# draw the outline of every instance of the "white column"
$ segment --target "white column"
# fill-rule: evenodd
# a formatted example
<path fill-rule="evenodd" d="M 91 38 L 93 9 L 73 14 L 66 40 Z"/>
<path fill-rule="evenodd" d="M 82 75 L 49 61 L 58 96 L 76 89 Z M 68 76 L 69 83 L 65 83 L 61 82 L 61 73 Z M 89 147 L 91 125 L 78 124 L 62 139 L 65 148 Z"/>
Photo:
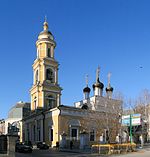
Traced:
<path fill-rule="evenodd" d="M 39 50 L 37 46 L 37 58 L 39 58 Z"/>
<path fill-rule="evenodd" d="M 44 97 L 44 92 L 42 90 L 42 107 L 45 108 L 44 99 L 45 95 Z"/>
<path fill-rule="evenodd" d="M 31 94 L 31 112 L 33 109 L 33 101 L 32 103 L 33 99 Z"/>
<path fill-rule="evenodd" d="M 52 45 L 50 49 L 51 53 L 51 57 L 54 58 L 54 47 Z"/>
<path fill-rule="evenodd" d="M 57 106 L 61 105 L 60 104 L 60 94 L 57 94 Z"/>
<path fill-rule="evenodd" d="M 45 57 L 47 57 L 47 43 L 45 43 Z"/>
<path fill-rule="evenodd" d="M 44 63 L 43 66 L 43 81 L 46 80 L 46 71 Z"/>
<path fill-rule="evenodd" d="M 55 70 L 54 74 L 55 72 L 55 82 L 57 85 L 58 81 L 58 75 L 57 68 L 53 69 Z"/>

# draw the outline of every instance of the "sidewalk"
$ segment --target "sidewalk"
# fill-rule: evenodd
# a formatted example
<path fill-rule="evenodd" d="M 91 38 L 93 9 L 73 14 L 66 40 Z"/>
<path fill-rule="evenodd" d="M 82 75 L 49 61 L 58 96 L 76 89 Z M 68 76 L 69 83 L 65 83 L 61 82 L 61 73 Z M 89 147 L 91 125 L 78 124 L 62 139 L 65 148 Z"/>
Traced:
<path fill-rule="evenodd" d="M 67 152 L 76 153 L 85 154 L 83 153 L 91 154 L 91 149 L 71 149 L 67 148 L 69 149 L 65 148 L 67 149 L 64 148 L 60 148 L 59 151 L 62 152 Z"/>
<path fill-rule="evenodd" d="M 91 153 L 91 149 L 82 149 L 84 150 L 78 149 L 63 149 L 61 148 L 57 151 L 63 152 L 67 152 L 70 153 L 68 152 L 72 153 L 83 154 L 81 155 L 86 154 L 89 156 L 108 156 L 105 154 Z M 140 148 L 140 144 L 138 144 L 135 152 L 138 152 L 136 153 L 140 152 L 138 153 L 145 151 L 143 152 L 148 151 L 150 151 L 150 143 L 145 143 L 143 147 L 144 148 Z M 112 156 L 117 155 L 122 155 L 125 153 L 121 154 L 112 154 Z M 130 154 L 135 153 L 133 152 L 128 152 L 125 154 Z"/>
<path fill-rule="evenodd" d="M 150 143 L 145 143 L 142 149 L 140 146 L 140 144 L 137 145 L 137 149 L 135 150 L 140 151 L 145 151 L 143 150 L 147 151 L 150 151 Z"/>

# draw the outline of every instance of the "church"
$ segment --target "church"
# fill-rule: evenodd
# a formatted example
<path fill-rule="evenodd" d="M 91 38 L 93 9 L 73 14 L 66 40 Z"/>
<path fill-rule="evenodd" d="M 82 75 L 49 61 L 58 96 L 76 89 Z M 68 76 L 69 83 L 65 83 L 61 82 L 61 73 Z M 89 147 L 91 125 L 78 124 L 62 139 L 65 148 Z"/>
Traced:
<path fill-rule="evenodd" d="M 119 100 L 112 99 L 113 88 L 111 87 L 110 80 L 110 73 L 108 76 L 108 85 L 106 88 L 106 95 L 104 98 L 103 94 L 104 84 L 100 80 L 100 68 L 98 67 L 96 74 L 96 81 L 93 85 L 94 96 L 90 97 L 91 90 L 88 86 L 88 80 L 86 81 L 86 85 L 83 90 L 84 96 L 83 101 L 75 102 L 74 106 L 67 106 L 61 105 L 61 93 L 62 89 L 58 82 L 58 70 L 59 64 L 55 57 L 55 52 L 56 42 L 53 35 L 49 30 L 47 21 L 45 21 L 43 25 L 43 31 L 38 35 L 38 39 L 36 42 L 37 55 L 35 60 L 32 66 L 33 68 L 33 84 L 30 90 L 31 102 L 31 110 L 30 114 L 23 119 L 23 141 L 30 141 L 34 144 L 40 141 L 44 142 L 48 144 L 52 147 L 56 146 L 56 142 L 59 142 L 62 147 L 68 147 L 70 141 L 73 141 L 75 148 L 81 148 L 84 144 L 84 136 L 89 145 L 99 142 L 100 135 L 104 135 L 104 142 L 111 142 L 115 140 L 115 136 L 119 133 L 120 125 L 119 121 L 119 117 L 121 110 L 122 102 Z"/>

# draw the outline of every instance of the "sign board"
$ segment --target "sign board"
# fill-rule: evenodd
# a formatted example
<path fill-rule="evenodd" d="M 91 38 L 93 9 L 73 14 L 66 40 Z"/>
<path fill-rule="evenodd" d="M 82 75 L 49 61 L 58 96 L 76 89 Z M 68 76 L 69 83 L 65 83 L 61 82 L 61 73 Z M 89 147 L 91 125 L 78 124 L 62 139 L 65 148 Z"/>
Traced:
<path fill-rule="evenodd" d="M 136 126 L 141 125 L 141 114 L 131 114 L 131 118 L 132 126 Z M 126 115 L 122 116 L 122 125 L 125 126 L 130 126 L 130 115 Z"/>

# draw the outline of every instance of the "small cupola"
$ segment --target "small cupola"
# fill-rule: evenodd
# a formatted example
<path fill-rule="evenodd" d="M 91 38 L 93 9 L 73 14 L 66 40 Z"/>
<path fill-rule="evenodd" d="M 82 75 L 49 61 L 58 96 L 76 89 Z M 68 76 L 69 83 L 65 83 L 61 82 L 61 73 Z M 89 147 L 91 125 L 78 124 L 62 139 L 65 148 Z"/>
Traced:
<path fill-rule="evenodd" d="M 88 86 L 84 88 L 83 91 L 85 93 L 90 93 L 91 90 Z"/>
<path fill-rule="evenodd" d="M 88 74 L 86 77 L 86 86 L 83 90 L 84 95 L 84 99 L 89 99 L 90 92 L 91 90 L 88 86 Z"/>
<path fill-rule="evenodd" d="M 43 24 L 43 31 L 41 32 L 40 33 L 38 37 L 39 40 L 43 39 L 47 40 L 45 39 L 49 40 L 47 39 L 51 40 L 54 40 L 54 36 L 52 34 L 49 30 L 48 23 L 46 20 L 46 18 Z"/>
<path fill-rule="evenodd" d="M 98 67 L 96 71 L 96 82 L 97 83 L 93 84 L 94 95 L 97 96 L 102 96 L 104 85 L 101 81 L 100 83 L 99 73 L 100 75 L 100 67 Z"/>
<path fill-rule="evenodd" d="M 107 96 L 108 98 L 112 98 L 113 88 L 114 87 L 111 87 L 110 81 L 111 73 L 108 73 L 108 84 L 105 90 L 106 90 Z"/>
<path fill-rule="evenodd" d="M 54 50 L 56 46 L 56 42 L 55 42 L 53 34 L 49 31 L 49 28 L 48 23 L 45 17 L 45 20 L 43 24 L 43 30 L 39 33 L 38 38 L 37 42 L 36 40 L 37 54 L 37 58 L 49 58 L 54 59 Z"/>

